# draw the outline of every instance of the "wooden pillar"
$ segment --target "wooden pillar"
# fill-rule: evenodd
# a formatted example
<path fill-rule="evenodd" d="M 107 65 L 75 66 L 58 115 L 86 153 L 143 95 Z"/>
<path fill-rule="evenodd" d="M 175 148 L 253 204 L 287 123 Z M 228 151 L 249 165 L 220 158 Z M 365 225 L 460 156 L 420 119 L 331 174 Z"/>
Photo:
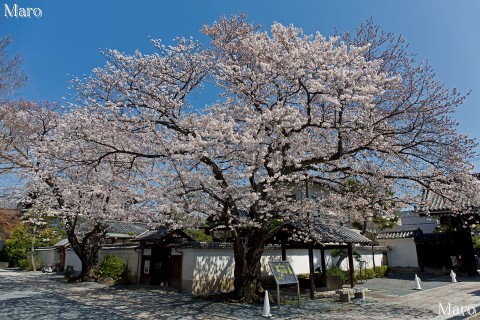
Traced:
<path fill-rule="evenodd" d="M 347 245 L 348 252 L 349 270 L 350 278 L 350 282 L 351 288 L 354 288 L 354 271 L 353 256 L 353 252 L 352 245 L 353 244 L 349 243 Z"/>
<path fill-rule="evenodd" d="M 281 244 L 281 250 L 282 260 L 285 261 L 287 260 L 286 255 L 286 241 L 284 237 L 282 237 Z"/>
<path fill-rule="evenodd" d="M 313 248 L 313 244 L 309 244 L 308 251 L 309 259 L 310 279 L 310 299 L 314 300 L 315 284 L 314 273 Z"/>
<path fill-rule="evenodd" d="M 326 267 L 325 254 L 325 250 L 323 246 L 321 248 L 321 262 L 322 274 L 322 278 L 326 277 Z"/>

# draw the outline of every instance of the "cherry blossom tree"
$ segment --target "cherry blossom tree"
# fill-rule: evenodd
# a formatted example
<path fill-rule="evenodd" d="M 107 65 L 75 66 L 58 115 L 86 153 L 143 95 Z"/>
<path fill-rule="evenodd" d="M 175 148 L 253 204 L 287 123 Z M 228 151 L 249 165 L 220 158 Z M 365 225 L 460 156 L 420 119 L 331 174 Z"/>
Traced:
<path fill-rule="evenodd" d="M 48 161 L 42 161 L 45 165 L 41 165 L 36 175 L 32 176 L 28 187 L 29 197 L 24 199 L 31 211 L 43 213 L 36 216 L 38 224 L 46 216 L 52 216 L 62 221 L 65 227 L 66 235 L 72 248 L 79 258 L 82 265 L 78 278 L 85 280 L 95 279 L 98 262 L 98 253 L 105 240 L 107 229 L 107 221 L 132 221 L 136 216 L 135 208 L 130 207 L 135 203 L 130 192 L 121 186 L 111 175 L 111 171 L 99 167 L 93 172 L 86 172 L 76 167 L 60 167 L 60 161 L 57 159 Z M 57 166 L 54 170 L 52 165 Z"/>
<path fill-rule="evenodd" d="M 82 271 L 79 277 L 92 276 L 98 261 L 98 251 L 105 237 L 107 220 L 120 220 L 127 221 L 135 217 L 135 209 L 129 209 L 127 218 L 126 209 L 134 203 L 133 196 L 121 183 L 121 174 L 113 175 L 113 171 L 103 166 L 97 166 L 92 172 L 86 167 L 80 167 L 71 162 L 67 163 L 62 159 L 68 155 L 60 153 L 62 141 L 60 139 L 64 122 L 58 105 L 50 102 L 37 102 L 14 99 L 13 93 L 25 83 L 26 77 L 20 70 L 22 59 L 18 56 L 10 58 L 6 51 L 11 39 L 4 38 L 0 40 L 0 174 L 17 175 L 18 186 L 9 186 L 9 190 L 16 190 L 16 194 L 9 193 L 8 197 L 15 197 L 24 208 L 24 218 L 34 235 L 46 225 L 46 217 L 63 220 L 70 244 L 82 262 Z M 35 235 L 31 243 L 31 261 L 35 270 L 33 255 L 34 254 Z M 75 157 L 84 158 L 77 140 Z"/>
<path fill-rule="evenodd" d="M 255 300 L 260 290 L 260 259 L 267 243 L 285 223 L 330 215 L 340 219 L 357 214 L 351 211 L 376 202 L 380 208 L 389 202 L 412 204 L 423 187 L 427 186 L 440 192 L 452 192 L 460 178 L 470 190 L 475 190 L 475 182 L 469 178 L 470 162 L 475 142 L 458 133 L 451 115 L 465 97 L 437 81 L 429 65 L 415 62 L 402 38 L 383 33 L 370 21 L 360 27 L 357 34 L 326 38 L 320 34 L 306 35 L 299 28 L 274 23 L 268 33 L 247 22 L 245 17 L 234 16 L 203 27 L 203 33 L 211 38 L 211 44 L 202 44 L 191 39 L 178 39 L 175 44 L 167 47 L 158 40 L 152 40 L 157 53 L 145 55 L 139 52 L 129 55 L 113 50 L 106 52 L 107 65 L 94 69 L 92 77 L 73 81 L 78 98 L 65 117 L 57 146 L 62 161 L 92 170 L 105 166 L 117 174 L 128 177 L 128 185 L 159 213 L 148 217 L 161 223 L 175 223 L 180 226 L 199 216 L 227 227 L 233 236 L 235 266 L 234 297 L 245 302 Z M 325 191 L 323 199 L 292 201 L 289 196 L 294 188 L 306 180 L 320 184 Z M 205 107 L 195 106 L 195 98 L 203 86 L 216 86 L 221 93 L 216 101 Z M 352 187 L 352 180 L 368 188 L 368 194 Z"/>
<path fill-rule="evenodd" d="M 29 101 L 10 101 L 0 106 L 0 120 L 2 136 L 0 140 L 2 167 L 3 172 L 14 173 L 19 177 L 19 185 L 24 183 L 20 181 L 26 181 L 22 191 L 16 195 L 24 212 L 23 217 L 34 234 L 46 226 L 46 218 L 61 219 L 69 221 L 71 216 L 62 213 L 66 210 L 65 203 L 70 193 L 84 189 L 72 184 L 66 185 L 68 176 L 60 172 L 52 172 L 51 167 L 55 165 L 53 152 L 45 153 L 40 153 L 41 147 L 52 140 L 61 116 L 54 109 L 55 105 L 47 103 L 41 104 Z M 78 230 L 76 223 L 70 223 L 65 225 L 74 250 L 81 241 L 73 237 Z M 30 249 L 32 266 L 35 271 L 34 254 L 35 237 L 33 238 Z M 79 250 L 75 250 L 82 261 L 87 255 Z M 75 204 L 68 203 L 69 209 Z M 90 271 L 90 266 L 85 269 Z M 89 242 L 87 237 L 85 244 Z"/>
<path fill-rule="evenodd" d="M 22 59 L 19 55 L 11 57 L 8 53 L 8 48 L 12 42 L 11 38 L 7 37 L 1 37 L 0 40 L 0 100 L 2 103 L 8 100 L 11 100 L 11 96 L 16 90 L 20 88 L 25 84 L 26 80 L 26 75 L 21 71 Z"/>
<path fill-rule="evenodd" d="M 63 121 L 56 104 L 25 101 L 11 101 L 0 106 L 0 122 L 2 135 L 0 140 L 2 167 L 3 171 L 16 174 L 26 182 L 23 192 L 18 196 L 24 209 L 24 218 L 32 230 L 44 228 L 46 217 L 63 221 L 69 242 L 82 263 L 81 278 L 93 277 L 98 260 L 98 252 L 105 239 L 107 220 L 117 220 L 128 221 L 135 218 L 135 209 L 126 210 L 134 202 L 132 194 L 122 187 L 119 174 L 113 178 L 113 171 L 101 165 L 91 171 L 84 167 L 80 167 L 71 162 L 67 164 L 58 150 L 62 149 L 59 139 Z M 81 149 L 74 156 L 81 157 Z M 31 251 L 33 264 L 33 245 Z"/>
<path fill-rule="evenodd" d="M 12 98 L 16 90 L 22 87 L 26 81 L 26 75 L 21 71 L 22 59 L 20 56 L 12 56 L 8 54 L 8 49 L 12 41 L 7 37 L 0 37 L 0 134 L 5 135 L 4 128 L 2 124 L 4 120 L 6 105 L 12 101 Z M 13 164 L 6 159 L 5 158 L 6 153 L 10 153 L 9 145 L 5 143 L 5 139 L 0 139 L 0 175 L 4 178 L 12 177 L 15 173 L 12 167 Z M 0 190 L 1 194 L 5 194 L 5 190 Z"/>

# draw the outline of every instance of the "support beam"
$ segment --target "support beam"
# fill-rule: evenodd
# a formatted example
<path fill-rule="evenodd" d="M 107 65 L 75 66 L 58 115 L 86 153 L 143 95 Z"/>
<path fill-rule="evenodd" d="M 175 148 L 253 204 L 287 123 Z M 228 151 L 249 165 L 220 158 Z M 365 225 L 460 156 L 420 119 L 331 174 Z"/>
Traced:
<path fill-rule="evenodd" d="M 313 249 L 313 245 L 311 244 L 309 244 L 308 249 L 309 260 L 310 278 L 310 299 L 314 299 L 315 288 L 314 269 L 314 264 Z"/>
<path fill-rule="evenodd" d="M 351 288 L 354 288 L 354 271 L 353 256 L 353 252 L 352 243 L 348 243 L 347 247 L 348 251 L 349 270 L 350 278 L 350 282 Z"/>
<path fill-rule="evenodd" d="M 320 250 L 321 254 L 321 261 L 322 275 L 322 279 L 325 279 L 326 275 L 326 267 L 325 254 L 325 250 L 323 246 L 322 246 Z"/>
<path fill-rule="evenodd" d="M 281 242 L 281 249 L 282 261 L 286 261 L 287 260 L 286 255 L 286 241 L 284 237 L 282 237 Z"/>

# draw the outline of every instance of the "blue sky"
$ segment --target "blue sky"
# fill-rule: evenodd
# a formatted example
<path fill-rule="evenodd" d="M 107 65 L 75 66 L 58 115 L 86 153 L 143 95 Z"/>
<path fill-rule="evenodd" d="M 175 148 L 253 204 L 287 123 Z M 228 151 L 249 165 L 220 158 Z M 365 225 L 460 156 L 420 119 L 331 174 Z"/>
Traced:
<path fill-rule="evenodd" d="M 417 54 L 418 60 L 428 60 L 437 73 L 437 78 L 451 88 L 456 87 L 462 92 L 473 91 L 454 117 L 460 122 L 459 131 L 480 140 L 480 132 L 477 128 L 480 121 L 480 20 L 478 16 L 480 9 L 480 1 L 474 0 L 410 0 L 318 1 L 310 0 L 282 1 L 232 1 L 195 0 L 189 1 L 127 0 L 3 0 L 0 21 L 0 36 L 10 35 L 14 41 L 10 53 L 22 55 L 25 61 L 24 68 L 30 79 L 26 88 L 19 92 L 17 96 L 29 99 L 60 101 L 66 96 L 69 75 L 80 76 L 91 73 L 92 68 L 103 65 L 105 61 L 100 53 L 101 49 L 111 48 L 130 53 L 137 49 L 147 54 L 154 51 L 148 37 L 163 39 L 167 43 L 177 36 L 192 36 L 199 39 L 201 25 L 211 23 L 224 15 L 229 16 L 233 13 L 246 13 L 249 20 L 261 25 L 267 30 L 274 20 L 284 24 L 293 24 L 303 29 L 306 34 L 318 31 L 327 36 L 333 34 L 335 29 L 340 31 L 353 30 L 361 23 L 371 17 L 385 30 L 403 35 L 410 44 L 411 51 Z M 12 9 L 15 3 L 20 7 L 41 8 L 43 17 L 26 19 L 5 17 L 5 5 Z"/>

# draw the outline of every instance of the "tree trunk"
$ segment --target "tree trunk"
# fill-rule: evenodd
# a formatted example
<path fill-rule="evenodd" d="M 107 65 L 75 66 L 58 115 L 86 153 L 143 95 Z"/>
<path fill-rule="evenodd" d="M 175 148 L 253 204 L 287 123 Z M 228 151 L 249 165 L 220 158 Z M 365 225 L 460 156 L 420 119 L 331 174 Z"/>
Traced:
<path fill-rule="evenodd" d="M 253 302 L 263 301 L 262 293 L 264 292 L 260 282 L 261 270 L 261 258 L 263 254 L 265 245 L 265 234 L 260 230 L 252 230 L 250 234 L 237 237 L 234 241 L 234 258 L 235 262 L 234 273 L 234 298 L 239 301 L 248 303 Z"/>
<path fill-rule="evenodd" d="M 373 268 L 375 271 L 376 266 L 375 264 L 375 260 L 374 245 L 372 241 L 372 245 L 371 250 L 372 256 Z"/>
<path fill-rule="evenodd" d="M 341 268 L 341 265 L 344 259 L 348 256 L 347 251 L 348 250 L 342 249 L 338 249 L 340 252 L 339 256 L 338 254 L 338 259 L 335 265 L 337 268 Z"/>
<path fill-rule="evenodd" d="M 35 225 L 33 229 L 33 234 L 31 242 L 30 262 L 31 264 L 32 271 L 37 271 L 37 266 L 35 260 L 35 244 L 37 227 Z"/>
<path fill-rule="evenodd" d="M 82 270 L 76 279 L 79 279 L 87 281 L 96 280 L 96 273 L 98 262 L 98 257 L 99 251 L 104 241 L 106 232 L 104 224 L 96 223 L 88 234 L 87 232 L 80 240 L 75 233 L 75 228 L 67 228 L 67 234 L 70 245 L 79 258 L 82 264 Z"/>

